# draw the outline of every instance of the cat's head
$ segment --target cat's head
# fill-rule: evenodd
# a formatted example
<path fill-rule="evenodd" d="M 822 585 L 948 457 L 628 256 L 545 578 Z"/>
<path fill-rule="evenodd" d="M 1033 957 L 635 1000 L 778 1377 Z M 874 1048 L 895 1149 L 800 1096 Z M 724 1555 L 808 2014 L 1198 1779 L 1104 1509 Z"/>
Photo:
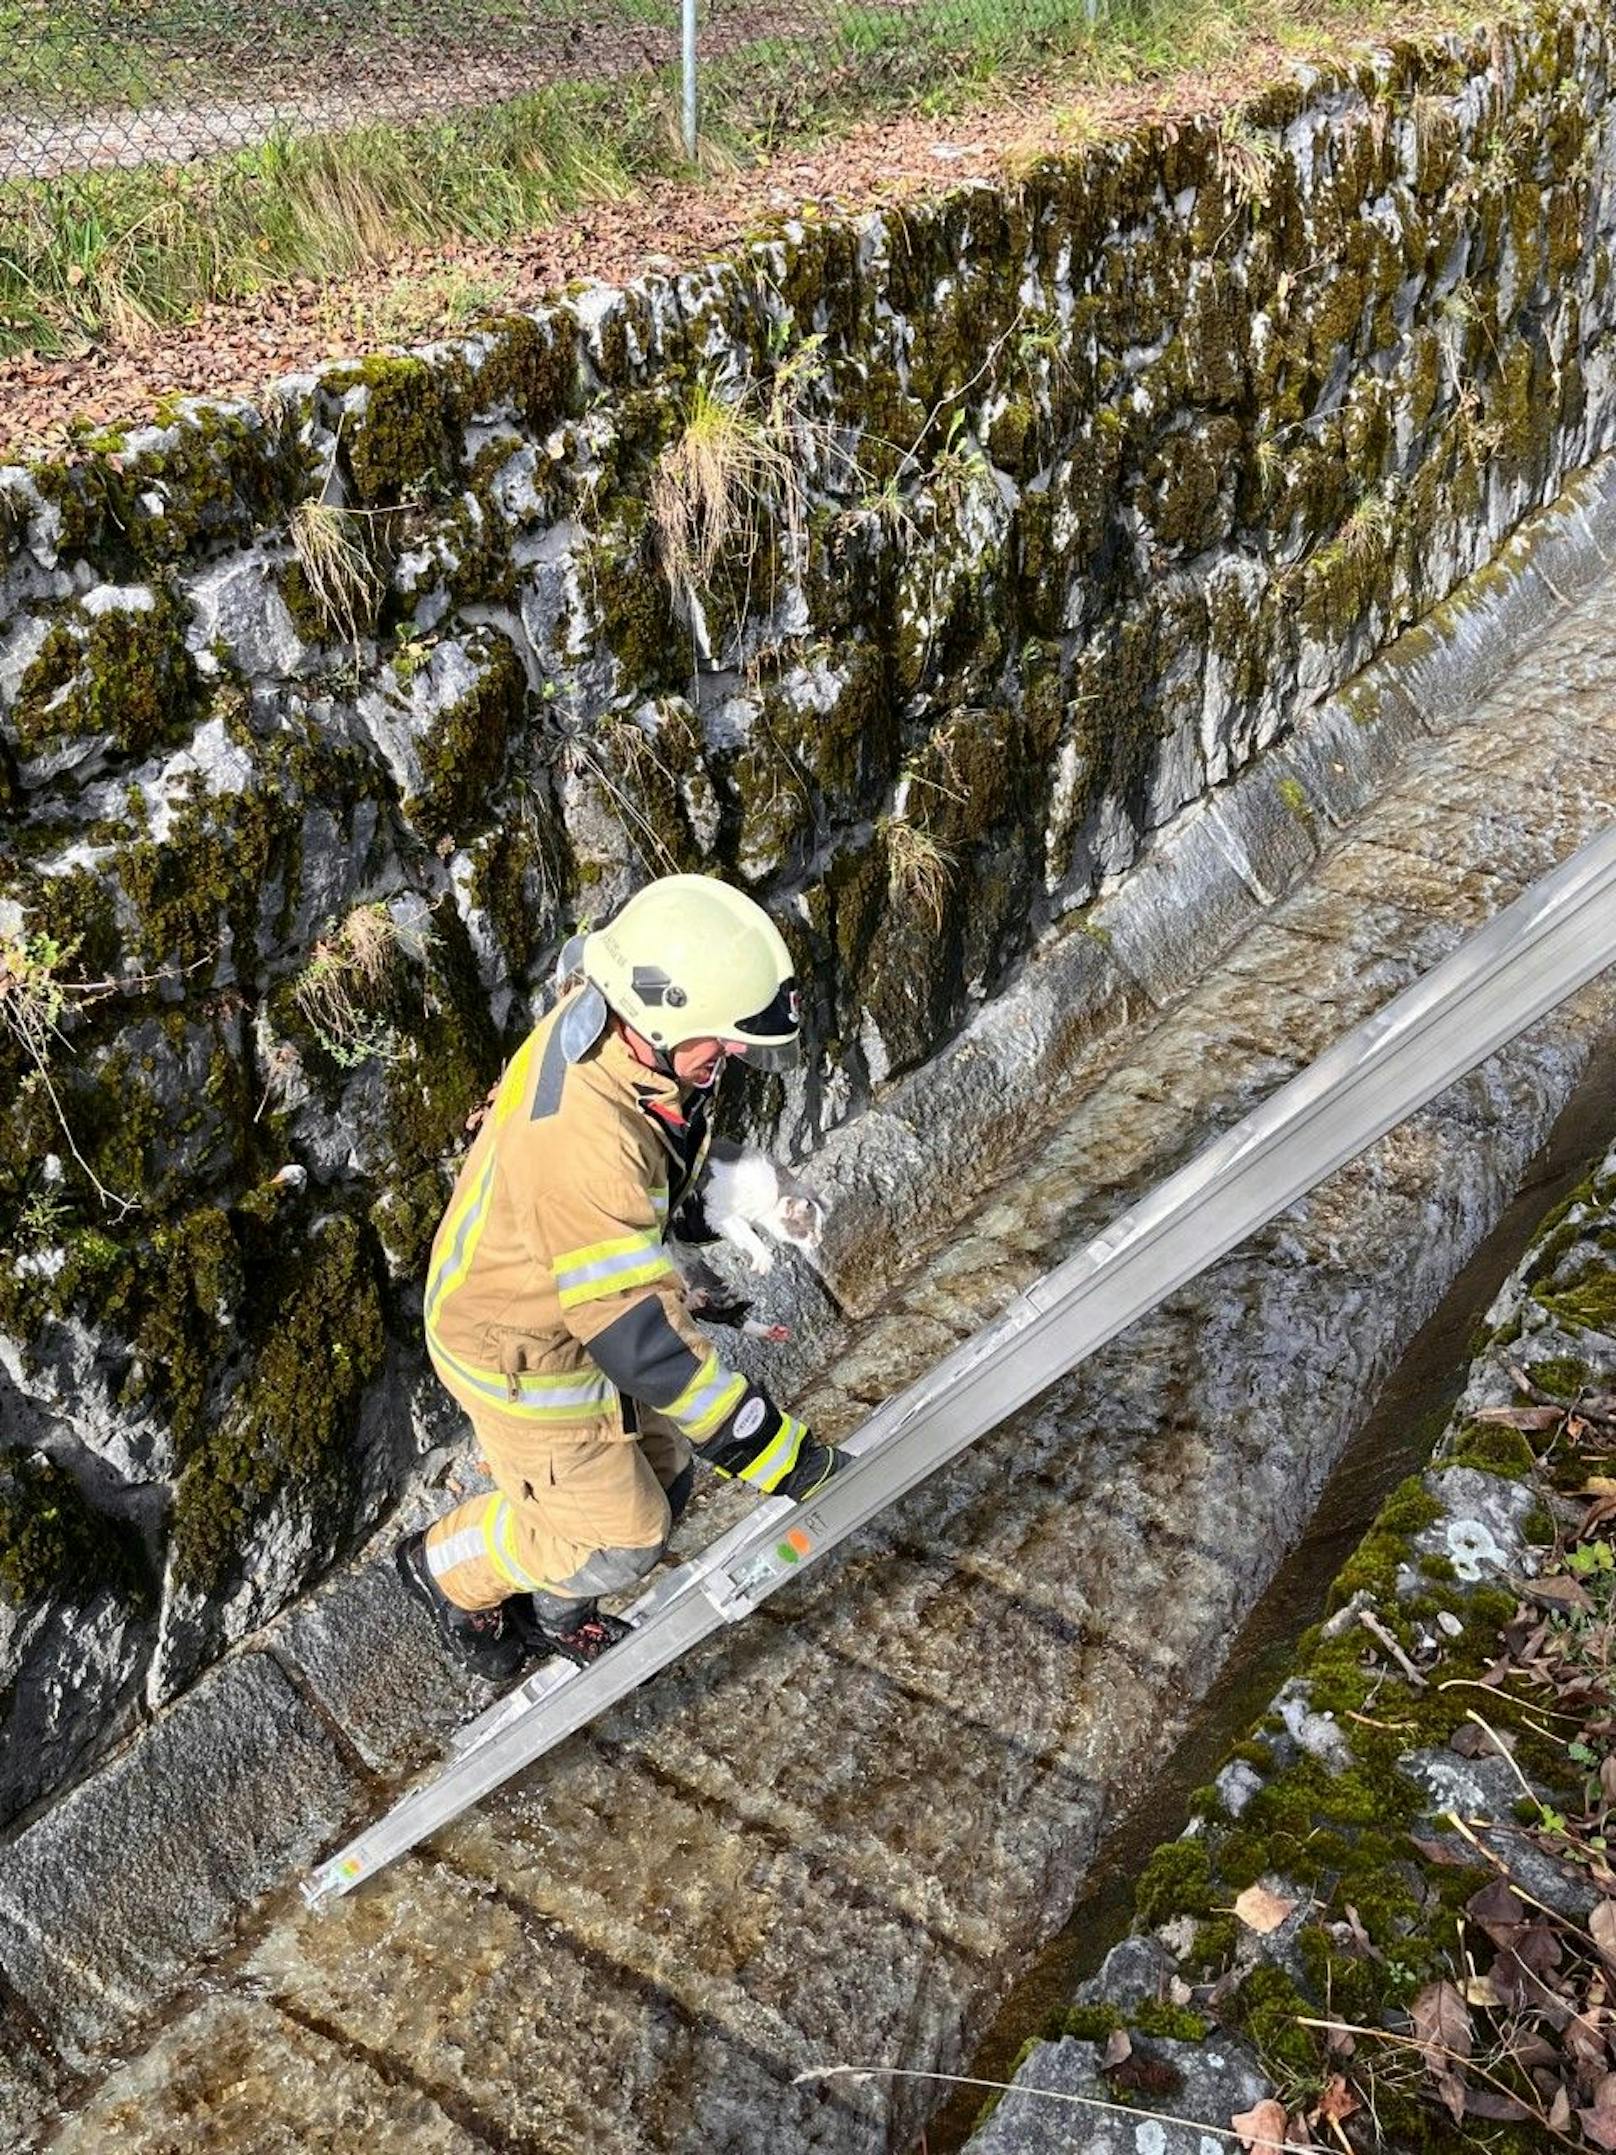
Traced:
<path fill-rule="evenodd" d="M 776 1212 L 777 1231 L 782 1238 L 810 1252 L 817 1251 L 826 1225 L 827 1213 L 822 1201 L 808 1192 L 800 1190 L 793 1194 L 781 1195 Z"/>

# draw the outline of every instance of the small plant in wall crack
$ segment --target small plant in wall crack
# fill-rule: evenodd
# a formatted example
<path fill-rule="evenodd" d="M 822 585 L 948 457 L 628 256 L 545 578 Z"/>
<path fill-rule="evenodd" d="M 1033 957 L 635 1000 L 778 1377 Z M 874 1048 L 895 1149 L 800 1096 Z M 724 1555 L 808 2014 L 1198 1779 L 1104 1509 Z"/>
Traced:
<path fill-rule="evenodd" d="M 1221 121 L 1215 132 L 1215 160 L 1228 202 L 1259 212 L 1267 205 L 1272 187 L 1273 169 L 1279 153 L 1275 138 L 1258 131 L 1236 116 Z"/>
<path fill-rule="evenodd" d="M 754 573 L 771 550 L 789 571 L 804 559 L 809 475 L 841 454 L 839 432 L 806 409 L 819 375 L 820 337 L 814 336 L 776 367 L 768 383 L 715 376 L 696 383 L 679 437 L 661 452 L 650 478 L 650 510 L 663 572 L 699 643 L 710 652 L 715 648 L 706 613 L 717 587 L 723 584 L 737 636 L 752 602 Z"/>
<path fill-rule="evenodd" d="M 106 980 L 88 982 L 71 980 L 67 973 L 79 947 L 78 939 L 64 943 L 46 933 L 0 932 L 0 1029 L 11 1038 L 31 1067 L 30 1081 L 43 1089 L 71 1154 L 104 1207 L 113 1210 L 118 1218 L 137 1208 L 137 1201 L 107 1188 L 87 1162 L 73 1134 L 51 1070 L 52 1055 L 65 1044 L 64 1023 L 77 1010 L 116 992 L 123 983 Z M 37 1239 L 49 1224 L 37 1201 L 30 1198 L 32 1227 Z"/>
<path fill-rule="evenodd" d="M 942 929 L 947 899 L 957 866 L 954 855 L 927 830 L 904 815 L 892 815 L 879 826 L 885 846 L 889 896 L 909 900 L 925 915 L 935 933 Z"/>
<path fill-rule="evenodd" d="M 372 622 L 386 582 L 372 556 L 356 512 L 324 500 L 306 499 L 295 507 L 289 520 L 289 538 L 312 605 L 331 635 L 356 648 Z"/>
<path fill-rule="evenodd" d="M 321 938 L 293 988 L 294 1002 L 324 1051 L 340 1068 L 351 1069 L 374 1057 L 387 1061 L 396 1053 L 396 1037 L 390 1009 L 409 944 L 419 957 L 431 940 L 425 931 L 406 932 L 383 902 L 354 907 L 330 936 Z"/>
<path fill-rule="evenodd" d="M 1383 557 L 1395 534 L 1394 504 L 1386 492 L 1378 490 L 1363 494 L 1341 527 L 1339 541 L 1344 558 L 1355 567 L 1364 568 L 1377 564 Z"/>

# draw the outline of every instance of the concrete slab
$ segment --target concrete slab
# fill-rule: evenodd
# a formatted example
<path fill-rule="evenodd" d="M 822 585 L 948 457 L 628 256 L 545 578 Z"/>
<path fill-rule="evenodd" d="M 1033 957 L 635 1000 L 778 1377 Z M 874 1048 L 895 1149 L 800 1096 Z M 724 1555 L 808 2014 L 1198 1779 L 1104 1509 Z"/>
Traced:
<path fill-rule="evenodd" d="M 334 2041 L 250 1999 L 213 1999 L 164 2032 L 142 2058 L 116 2072 L 51 2144 L 57 2155 L 197 2155 L 202 2148 L 237 2148 L 265 2155 L 452 2155 L 496 2155 L 511 2145 L 498 2118 L 490 2118 L 488 2137 L 454 2120 L 422 2089 L 366 2060 L 363 2044 Z"/>
<path fill-rule="evenodd" d="M 395 2061 L 397 2070 L 471 2116 L 498 2122 L 497 2148 L 541 2155 L 643 2155 L 676 2148 L 755 2150 L 760 2127 L 790 2147 L 850 2148 L 868 2144 L 871 2104 L 853 2092 L 796 2091 L 777 2016 L 717 1976 L 727 1950 L 748 1953 L 752 1964 L 805 1947 L 785 1932 L 771 1945 L 772 1884 L 755 1846 L 710 1832 L 695 1844 L 682 1840 L 692 1816 L 671 1806 L 663 1813 L 660 1876 L 670 1912 L 689 1893 L 708 1915 L 723 1898 L 722 1880 L 755 1873 L 730 1913 L 750 1909 L 749 1929 L 713 1932 L 701 1966 L 665 1955 L 658 1971 L 616 1959 L 609 1944 L 590 1944 L 568 1935 L 553 1909 L 568 1893 L 550 1875 L 555 1829 L 507 1808 L 493 1849 L 500 1866 L 493 1876 L 409 1861 L 362 1896 L 268 1940 L 250 1970 L 284 2008 Z M 459 1845 L 473 1865 L 490 1825 L 487 1816 Z M 703 1860 L 721 1862 L 720 1881 L 702 1881 Z M 857 2010 L 857 1984 L 847 1986 L 842 2012 Z"/>
<path fill-rule="evenodd" d="M 72 2063 L 166 1995 L 181 1973 L 225 1940 L 240 1916 L 354 1815 L 367 1791 L 335 1740 L 273 1661 L 259 1652 L 231 1662 L 200 1684 L 103 1773 L 56 1806 L 0 1853 L 0 1956 L 11 1984 Z"/>

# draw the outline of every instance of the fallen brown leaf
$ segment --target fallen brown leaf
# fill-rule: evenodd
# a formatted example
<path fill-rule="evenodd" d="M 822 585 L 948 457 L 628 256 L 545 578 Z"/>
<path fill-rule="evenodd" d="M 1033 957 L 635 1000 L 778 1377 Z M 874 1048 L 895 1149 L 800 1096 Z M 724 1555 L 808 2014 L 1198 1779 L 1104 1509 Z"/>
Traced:
<path fill-rule="evenodd" d="M 1518 2122 L 1530 2119 L 1536 2114 L 1531 2108 L 1504 2092 L 1488 2087 L 1466 2087 L 1464 2099 L 1464 2115 L 1500 2122 Z"/>
<path fill-rule="evenodd" d="M 1540 1605 L 1577 1610 L 1581 1613 L 1592 1613 L 1595 1604 L 1577 1579 L 1565 1574 L 1542 1576 L 1525 1583 L 1520 1590 Z"/>
<path fill-rule="evenodd" d="M 1464 1913 L 1483 1927 L 1496 1942 L 1504 1942 L 1526 1921 L 1527 1909 L 1501 1877 L 1496 1877 L 1464 1903 Z M 1494 1935 L 1501 1930 L 1507 1937 L 1501 1940 Z"/>
<path fill-rule="evenodd" d="M 1230 2125 L 1239 2137 L 1242 2148 L 1249 2150 L 1283 2148 L 1288 2122 L 1286 2108 L 1273 2098 L 1265 2098 L 1248 2111 L 1232 2115 Z"/>
<path fill-rule="evenodd" d="M 1592 2105 L 1579 2109 L 1577 2113 L 1586 2137 L 1596 2147 L 1606 2150 L 1616 2149 L 1616 2073 L 1607 2072 L 1595 2088 Z"/>
<path fill-rule="evenodd" d="M 1470 2015 L 1459 1993 L 1452 1983 L 1444 1979 L 1427 1984 L 1414 1999 L 1409 2010 L 1415 2038 L 1432 2073 L 1443 2072 L 1450 2059 L 1468 2060 L 1472 2047 L 1472 2025 Z"/>
<path fill-rule="evenodd" d="M 1548 1406 L 1512 1407 L 1498 1406 L 1479 1410 L 1471 1419 L 1481 1423 L 1507 1426 L 1522 1432 L 1540 1432 L 1556 1426 L 1564 1417 L 1566 1411 L 1563 1407 Z"/>
<path fill-rule="evenodd" d="M 1360 2099 L 1341 2074 L 1336 2074 L 1329 2080 L 1318 2103 L 1316 2117 L 1327 2123 L 1338 2122 L 1350 2116 L 1362 2107 Z"/>
<path fill-rule="evenodd" d="M 1459 1726 L 1449 1738 L 1448 1748 L 1457 1755 L 1472 1759 L 1507 1754 L 1514 1749 L 1516 1740 L 1512 1733 L 1501 1731 L 1494 1732 L 1483 1728 L 1475 1722 L 1467 1721 Z"/>
<path fill-rule="evenodd" d="M 1473 1858 L 1454 1840 L 1443 1841 L 1430 1837 L 1411 1833 L 1407 1836 L 1417 1852 L 1430 1862 L 1447 1867 L 1464 1868 L 1471 1864 Z"/>
<path fill-rule="evenodd" d="M 1238 1895 L 1233 1904 L 1233 1911 L 1239 1920 L 1253 1931 L 1265 1935 L 1277 1930 L 1295 1910 L 1297 1901 L 1279 1896 L 1259 1883 L 1249 1886 Z"/>

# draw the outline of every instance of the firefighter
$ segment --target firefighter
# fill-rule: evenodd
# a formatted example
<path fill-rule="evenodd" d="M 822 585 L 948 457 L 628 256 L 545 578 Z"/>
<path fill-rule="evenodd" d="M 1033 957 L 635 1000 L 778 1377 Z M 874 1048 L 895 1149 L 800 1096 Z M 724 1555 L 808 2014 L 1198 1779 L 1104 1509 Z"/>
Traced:
<path fill-rule="evenodd" d="M 729 1055 L 776 1069 L 796 1060 L 800 1012 L 790 953 L 766 912 L 715 878 L 678 874 L 641 888 L 608 926 L 571 940 L 560 969 L 573 983 L 509 1063 L 459 1177 L 431 1253 L 425 1302 L 427 1344 L 439 1378 L 468 1415 L 495 1486 L 398 1545 L 397 1566 L 462 1664 L 497 1681 L 543 1652 L 588 1665 L 630 1628 L 598 1607 L 598 1596 L 630 1589 L 654 1568 L 692 1488 L 695 1456 L 764 1492 L 804 1500 L 829 1480 L 841 1457 L 724 1360 L 687 1313 L 665 1239 L 671 1226 L 702 1240 L 697 1183 L 708 1148 L 714 1095 Z"/>

